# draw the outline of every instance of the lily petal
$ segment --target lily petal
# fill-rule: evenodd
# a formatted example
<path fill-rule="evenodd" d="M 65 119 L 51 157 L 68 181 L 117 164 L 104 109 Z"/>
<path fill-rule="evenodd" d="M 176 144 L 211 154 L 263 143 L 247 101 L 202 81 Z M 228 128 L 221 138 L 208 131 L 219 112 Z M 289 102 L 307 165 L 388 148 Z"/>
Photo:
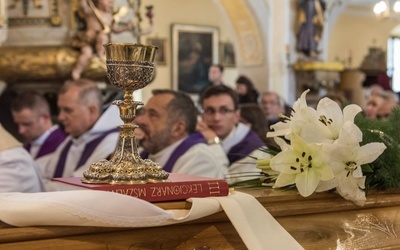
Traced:
<path fill-rule="evenodd" d="M 273 187 L 282 187 L 290 185 L 295 183 L 295 180 L 296 176 L 294 175 L 289 174 L 285 174 L 281 173 L 277 178 L 275 182 L 275 186 Z"/>
<path fill-rule="evenodd" d="M 343 109 L 343 113 L 344 121 L 354 121 L 355 116 L 362 111 L 361 107 L 355 104 L 352 104 L 348 105 Z"/>
<path fill-rule="evenodd" d="M 360 186 L 364 186 L 365 180 L 365 176 L 360 178 L 355 178 L 348 176 L 347 175 L 344 170 L 344 172 L 340 174 L 336 177 L 338 181 L 338 185 L 336 188 L 337 192 L 344 198 L 353 202 L 357 205 L 362 206 L 364 205 L 366 200 L 365 193 L 361 188 L 360 190 Z"/>
<path fill-rule="evenodd" d="M 324 98 L 319 101 L 319 102 L 317 106 L 317 111 L 319 115 L 323 115 L 331 121 L 330 125 L 331 129 L 334 133 L 335 137 L 338 136 L 340 130 L 343 123 L 343 115 L 342 110 L 337 102 L 334 101 L 328 98 Z"/>
<path fill-rule="evenodd" d="M 312 194 L 315 190 L 320 180 L 319 179 L 319 174 L 315 171 L 307 171 L 304 173 L 300 174 L 296 176 L 296 186 L 300 194 L 304 197 L 306 197 Z"/>
<path fill-rule="evenodd" d="M 281 149 L 283 151 L 287 151 L 285 150 L 289 149 L 290 145 L 283 139 L 279 137 L 275 137 L 274 140 Z"/>
<path fill-rule="evenodd" d="M 333 178 L 333 179 L 325 181 L 320 181 L 315 191 L 318 192 L 322 192 L 330 190 L 336 188 L 338 184 L 336 178 Z"/>
<path fill-rule="evenodd" d="M 368 143 L 360 148 L 358 154 L 357 158 L 356 156 L 356 161 L 361 165 L 375 161 L 383 152 L 386 148 L 385 144 L 383 143 Z"/>
<path fill-rule="evenodd" d="M 353 123 L 355 122 L 347 121 L 343 124 L 343 126 L 339 133 L 339 137 L 336 141 L 336 143 L 337 143 L 350 146 L 359 146 L 359 144 L 362 140 L 362 133 L 360 129 Z"/>

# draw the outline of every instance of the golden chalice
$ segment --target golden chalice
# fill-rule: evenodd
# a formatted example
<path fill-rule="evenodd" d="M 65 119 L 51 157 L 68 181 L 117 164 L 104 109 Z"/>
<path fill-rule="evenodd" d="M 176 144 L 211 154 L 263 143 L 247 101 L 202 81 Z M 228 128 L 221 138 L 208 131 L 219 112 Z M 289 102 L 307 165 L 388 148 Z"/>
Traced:
<path fill-rule="evenodd" d="M 144 103 L 133 100 L 133 92 L 148 85 L 152 78 L 154 73 L 154 60 L 157 47 L 149 45 L 131 44 L 116 44 L 110 43 L 104 45 L 106 54 L 106 58 L 107 76 L 112 85 L 122 89 L 124 92 L 123 100 L 114 101 L 113 104 L 119 106 L 120 117 L 125 124 L 119 126 L 120 132 L 116 149 L 111 159 L 109 160 L 104 159 L 92 164 L 88 170 L 84 172 L 82 182 L 89 183 L 130 184 L 152 182 L 162 182 L 167 181 L 169 174 L 163 170 L 161 166 L 150 160 L 143 160 L 138 153 L 134 131 L 139 126 L 131 124 L 136 116 L 136 111 L 138 106 Z"/>

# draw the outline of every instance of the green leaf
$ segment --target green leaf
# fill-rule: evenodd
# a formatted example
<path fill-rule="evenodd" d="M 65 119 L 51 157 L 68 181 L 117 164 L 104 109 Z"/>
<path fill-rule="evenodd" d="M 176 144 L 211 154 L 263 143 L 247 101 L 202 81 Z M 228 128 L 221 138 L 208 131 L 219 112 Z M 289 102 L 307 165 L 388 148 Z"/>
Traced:
<path fill-rule="evenodd" d="M 369 170 L 362 166 L 363 171 L 366 176 L 366 181 L 365 185 L 367 190 L 373 188 L 381 189 L 396 188 L 400 187 L 400 156 L 399 152 L 400 146 L 400 133 L 398 133 L 400 117 L 400 108 L 394 108 L 388 120 L 374 120 L 365 118 L 363 115 L 359 114 L 355 119 L 355 124 L 360 128 L 363 133 L 363 140 L 360 145 L 364 145 L 373 142 L 383 142 L 387 147 L 380 157 L 373 162 L 369 164 Z"/>
<path fill-rule="evenodd" d="M 361 166 L 363 174 L 364 173 L 372 173 L 374 172 L 370 165 L 368 164 L 363 165 Z"/>

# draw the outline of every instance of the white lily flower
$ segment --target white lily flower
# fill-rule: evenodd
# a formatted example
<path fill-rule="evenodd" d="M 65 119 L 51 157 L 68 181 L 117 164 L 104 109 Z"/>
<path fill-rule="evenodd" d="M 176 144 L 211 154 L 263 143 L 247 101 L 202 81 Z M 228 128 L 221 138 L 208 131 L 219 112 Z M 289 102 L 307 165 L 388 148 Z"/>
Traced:
<path fill-rule="evenodd" d="M 316 192 L 320 192 L 329 190 L 335 188 L 339 195 L 346 199 L 351 201 L 357 205 L 362 206 L 365 204 L 366 199 L 364 190 L 366 177 L 362 175 L 361 167 L 359 167 L 354 171 L 352 175 L 350 171 L 345 170 L 334 176 L 336 177 L 332 180 L 326 181 L 321 181 L 319 185 L 316 190 Z"/>
<path fill-rule="evenodd" d="M 300 194 L 305 197 L 311 195 L 315 190 L 321 180 L 329 180 L 335 177 L 334 175 L 326 160 L 325 161 L 326 156 L 322 150 L 322 144 L 308 144 L 300 137 L 296 134 L 292 134 L 291 141 L 291 147 L 288 149 L 279 153 L 271 159 L 270 164 L 272 169 L 280 172 L 274 187 L 281 187 L 293 184 L 295 184 Z"/>
<path fill-rule="evenodd" d="M 355 177 L 361 177 L 362 175 L 361 165 L 373 162 L 375 160 L 382 154 L 386 147 L 383 143 L 369 143 L 363 146 L 348 146 L 340 144 L 336 144 L 326 145 L 326 147 L 332 147 L 331 151 L 330 160 L 330 164 L 334 173 L 337 174 L 343 171 L 348 171 L 348 173 Z"/>
<path fill-rule="evenodd" d="M 344 198 L 351 201 L 357 205 L 362 207 L 365 203 L 366 199 L 365 193 L 363 189 L 365 189 L 365 181 L 366 177 L 364 176 L 356 178 L 357 177 L 350 177 L 346 172 L 348 171 L 344 171 L 335 177 L 337 181 L 337 186 L 336 191 Z"/>
<path fill-rule="evenodd" d="M 326 147 L 331 147 L 331 154 L 330 165 L 335 175 L 334 181 L 326 182 L 328 183 L 321 182 L 317 190 L 321 191 L 327 188 L 335 186 L 338 193 L 344 198 L 353 202 L 358 205 L 363 205 L 365 201 L 365 194 L 363 190 L 365 187 L 365 177 L 362 172 L 361 166 L 364 164 L 370 163 L 377 159 L 387 147 L 382 143 L 370 143 L 361 147 L 354 145 L 348 146 L 341 144 L 332 144 L 324 146 Z"/>
<path fill-rule="evenodd" d="M 361 132 L 358 127 L 354 124 L 354 119 L 357 114 L 363 110 L 357 105 L 352 104 L 345 107 L 343 111 L 341 109 L 339 105 L 334 101 L 328 98 L 324 98 L 317 104 L 317 119 L 305 125 L 306 124 L 297 123 L 293 124 L 293 132 L 297 133 L 309 143 L 332 143 L 336 141 L 339 137 L 341 131 L 345 123 L 352 127 L 351 129 L 359 139 L 361 142 L 360 134 L 362 138 Z"/>
<path fill-rule="evenodd" d="M 276 171 L 271 169 L 270 163 L 272 159 L 275 156 L 271 155 L 268 155 L 270 156 L 267 156 L 257 160 L 256 165 L 257 168 L 261 170 L 265 173 L 269 175 L 277 175 L 280 173 Z M 275 137 L 274 140 L 281 149 L 281 151 L 285 151 L 290 148 L 290 146 L 286 141 L 279 137 Z"/>
<path fill-rule="evenodd" d="M 306 123 L 311 121 L 315 119 L 316 115 L 316 111 L 312 108 L 307 106 L 306 98 L 306 94 L 310 91 L 306 89 L 302 94 L 298 100 L 293 104 L 292 110 L 290 116 L 288 117 L 282 115 L 281 117 L 283 120 L 271 126 L 272 131 L 267 133 L 267 137 L 283 136 L 287 139 L 291 139 L 290 138 L 292 132 L 292 123 L 295 121 L 302 121 Z"/>
<path fill-rule="evenodd" d="M 358 105 L 348 105 L 342 110 L 338 104 L 329 98 L 323 98 L 318 104 L 316 109 L 307 106 L 306 97 L 309 90 L 303 92 L 299 99 L 295 102 L 289 117 L 282 116 L 283 121 L 271 126 L 273 131 L 267 133 L 267 137 L 273 137 L 282 151 L 275 156 L 258 161 L 258 167 L 265 172 L 278 171 L 279 175 L 275 182 L 274 187 L 282 187 L 295 184 L 300 194 L 305 197 L 311 195 L 314 191 L 319 192 L 334 189 L 344 198 L 351 201 L 360 206 L 365 204 L 366 199 L 364 190 L 366 178 L 363 174 L 361 166 L 374 161 L 382 154 L 386 147 L 383 143 L 370 143 L 360 147 L 363 135 L 361 130 L 354 122 L 356 115 L 362 111 Z M 284 137 L 288 142 L 279 137 Z"/>

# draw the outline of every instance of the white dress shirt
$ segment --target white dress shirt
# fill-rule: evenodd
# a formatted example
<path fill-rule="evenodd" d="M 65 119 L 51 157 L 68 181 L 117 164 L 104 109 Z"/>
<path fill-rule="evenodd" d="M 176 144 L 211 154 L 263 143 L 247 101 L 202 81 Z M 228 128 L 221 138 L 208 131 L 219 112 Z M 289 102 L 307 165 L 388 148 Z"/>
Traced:
<path fill-rule="evenodd" d="M 178 159 L 175 163 L 173 167 L 171 172 L 175 173 L 179 173 L 188 174 L 207 177 L 218 178 L 223 178 L 227 171 L 228 160 L 225 154 L 220 146 L 214 148 L 204 143 L 199 143 L 194 145 L 190 148 L 182 155 Z M 164 166 L 173 152 L 185 138 L 178 141 L 161 151 L 156 154 L 150 154 L 148 158 L 161 165 Z"/>
<path fill-rule="evenodd" d="M 44 190 L 42 182 L 36 166 L 31 156 L 13 136 L 0 125 L 0 192 L 39 192 Z"/>

